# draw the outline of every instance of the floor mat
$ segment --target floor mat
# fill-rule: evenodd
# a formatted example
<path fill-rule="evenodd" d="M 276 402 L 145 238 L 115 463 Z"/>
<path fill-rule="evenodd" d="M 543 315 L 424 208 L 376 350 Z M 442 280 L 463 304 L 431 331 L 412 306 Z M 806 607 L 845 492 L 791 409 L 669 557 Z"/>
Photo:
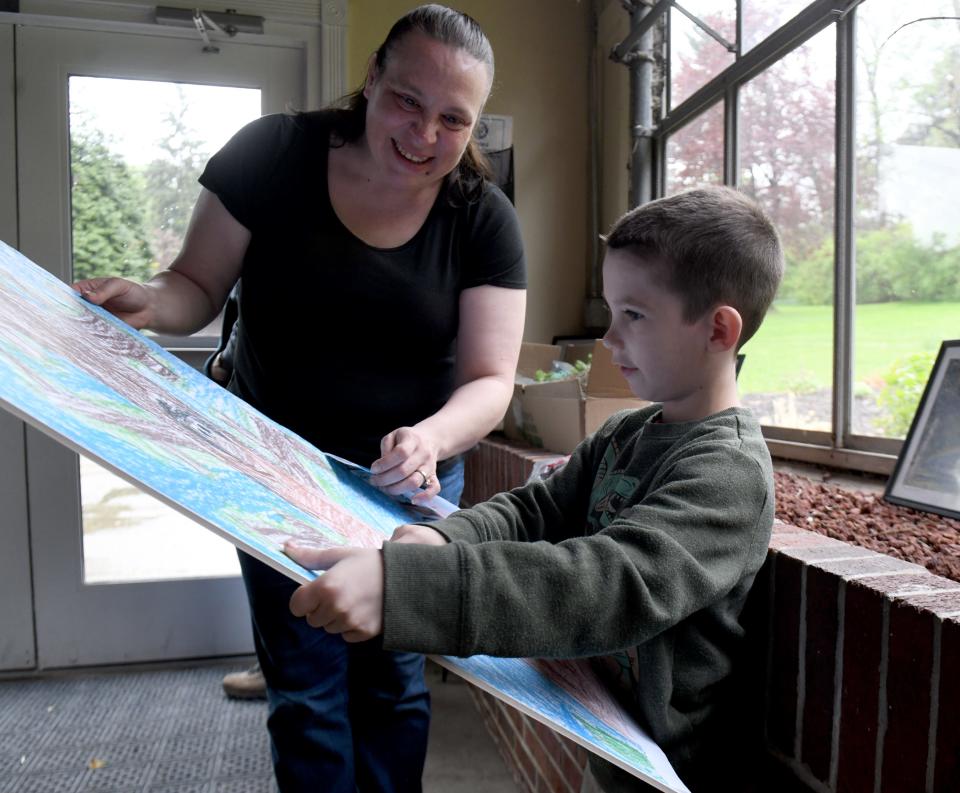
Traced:
<path fill-rule="evenodd" d="M 203 668 L 94 674 L 84 676 L 0 682 L 0 793 L 275 793 L 266 724 L 267 709 L 264 701 L 242 701 L 226 699 L 221 687 L 222 676 L 233 668 L 216 666 Z"/>

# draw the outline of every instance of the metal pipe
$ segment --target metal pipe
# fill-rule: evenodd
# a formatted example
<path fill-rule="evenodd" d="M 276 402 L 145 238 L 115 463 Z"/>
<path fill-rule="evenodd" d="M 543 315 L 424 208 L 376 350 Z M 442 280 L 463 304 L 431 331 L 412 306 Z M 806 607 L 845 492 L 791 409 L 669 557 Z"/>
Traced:
<path fill-rule="evenodd" d="M 611 59 L 624 63 L 640 40 L 669 8 L 674 0 L 658 0 L 649 11 L 642 24 L 631 25 L 631 31 L 628 35 L 620 44 L 616 46 L 611 54 Z M 634 0 L 634 11 L 639 3 Z M 644 48 L 641 42 L 640 49 Z"/>
<path fill-rule="evenodd" d="M 631 131 L 632 145 L 631 150 L 629 207 L 634 208 L 652 199 L 652 137 L 653 131 L 652 96 L 652 81 L 653 67 L 651 51 L 652 39 L 651 24 L 644 21 L 654 12 L 648 7 L 637 1 L 631 11 L 631 28 L 635 31 L 641 29 L 645 32 L 638 38 L 638 48 L 628 56 L 630 72 L 631 114 Z M 662 4 L 658 3 L 654 10 Z"/>
<path fill-rule="evenodd" d="M 609 321 L 609 315 L 602 297 L 601 250 L 599 231 L 601 165 L 600 158 L 600 114 L 598 60 L 599 13 L 597 0 L 591 0 L 591 28 L 592 44 L 590 49 L 588 67 L 588 96 L 590 167 L 590 234 L 588 287 L 583 309 L 583 327 L 589 331 L 605 330 Z"/>
<path fill-rule="evenodd" d="M 600 168 L 600 139 L 599 122 L 600 116 L 597 56 L 598 52 L 599 18 L 597 4 L 597 0 L 591 0 L 591 27 L 592 45 L 590 49 L 588 68 L 588 97 L 590 164 L 590 236 L 591 273 L 588 297 L 598 297 L 601 292 L 599 265 L 601 247 L 599 238 Z"/>

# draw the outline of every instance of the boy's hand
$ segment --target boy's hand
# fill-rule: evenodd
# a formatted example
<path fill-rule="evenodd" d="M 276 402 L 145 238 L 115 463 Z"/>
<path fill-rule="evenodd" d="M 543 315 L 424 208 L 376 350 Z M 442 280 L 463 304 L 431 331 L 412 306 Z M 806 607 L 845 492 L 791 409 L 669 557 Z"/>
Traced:
<path fill-rule="evenodd" d="M 407 524 L 401 526 L 396 529 L 390 539 L 391 542 L 433 545 L 443 546 L 447 544 L 448 540 L 439 532 L 432 528 L 423 525 Z"/>
<path fill-rule="evenodd" d="M 317 579 L 298 588 L 290 599 L 290 610 L 295 616 L 305 617 L 309 625 L 336 634 L 342 634 L 346 642 L 358 642 L 373 638 L 383 631 L 383 586 L 384 570 L 380 551 L 375 549 L 343 548 L 317 549 L 291 541 L 285 544 L 283 552 L 308 569 L 327 571 Z"/>

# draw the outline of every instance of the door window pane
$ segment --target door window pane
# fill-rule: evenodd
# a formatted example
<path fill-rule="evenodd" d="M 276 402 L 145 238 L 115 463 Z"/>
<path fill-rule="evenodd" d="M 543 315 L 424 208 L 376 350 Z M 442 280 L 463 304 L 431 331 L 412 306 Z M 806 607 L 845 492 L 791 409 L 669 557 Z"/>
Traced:
<path fill-rule="evenodd" d="M 743 348 L 746 357 L 740 377 L 742 397 L 764 424 L 813 430 L 830 430 L 832 414 L 833 310 L 834 241 L 833 236 L 834 179 L 835 30 L 832 25 L 743 86 L 740 92 L 740 188 L 763 206 L 780 229 L 788 267 L 777 299 L 760 330 Z"/>
<path fill-rule="evenodd" d="M 675 8 L 670 10 L 670 107 L 676 107 L 687 98 L 734 62 L 735 55 L 680 11 Z M 683 2 L 683 7 L 713 30 L 729 43 L 735 46 L 735 9 L 732 3 L 721 0 L 702 0 L 698 3 Z"/>
<path fill-rule="evenodd" d="M 684 189 L 707 184 L 723 184 L 723 103 L 719 102 L 671 135 L 666 144 L 666 194 L 671 195 Z"/>
<path fill-rule="evenodd" d="M 224 144 L 237 129 L 260 115 L 260 90 L 217 86 L 77 76 L 69 77 L 73 278 L 77 279 L 103 275 L 121 275 L 141 282 L 170 264 L 177 253 L 200 188 L 197 179 L 207 159 Z M 83 531 L 84 582 L 97 583 L 238 575 L 239 568 L 233 546 L 98 466 L 82 459 L 80 484 Z"/>
<path fill-rule="evenodd" d="M 899 438 L 906 434 L 942 340 L 960 337 L 960 225 L 957 221 L 960 204 L 960 27 L 955 19 L 917 19 L 916 9 L 891 0 L 872 0 L 858 9 L 856 289 L 854 370 L 855 396 L 852 424 L 854 433 Z M 956 4 L 950 0 L 928 0 L 922 17 L 956 16 Z"/>

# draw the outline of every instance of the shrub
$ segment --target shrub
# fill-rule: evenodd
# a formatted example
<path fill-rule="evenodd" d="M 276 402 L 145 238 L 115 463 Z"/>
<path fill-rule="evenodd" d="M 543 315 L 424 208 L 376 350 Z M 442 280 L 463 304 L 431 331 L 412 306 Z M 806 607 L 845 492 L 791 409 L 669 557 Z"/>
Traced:
<path fill-rule="evenodd" d="M 878 398 L 878 403 L 887 412 L 878 420 L 878 424 L 888 437 L 904 437 L 910 426 L 934 364 L 936 352 L 913 354 L 905 358 L 898 359 L 883 376 L 884 384 Z"/>
<path fill-rule="evenodd" d="M 910 223 L 901 223 L 892 226 L 860 231 L 856 237 L 857 304 L 903 301 L 934 302 L 960 300 L 960 247 L 950 247 L 941 236 L 935 236 L 931 243 L 925 244 L 915 237 Z M 834 279 L 834 242 L 828 238 L 816 249 L 802 257 L 787 251 L 788 264 L 779 296 L 781 300 L 807 305 L 824 305 L 832 303 Z"/>

